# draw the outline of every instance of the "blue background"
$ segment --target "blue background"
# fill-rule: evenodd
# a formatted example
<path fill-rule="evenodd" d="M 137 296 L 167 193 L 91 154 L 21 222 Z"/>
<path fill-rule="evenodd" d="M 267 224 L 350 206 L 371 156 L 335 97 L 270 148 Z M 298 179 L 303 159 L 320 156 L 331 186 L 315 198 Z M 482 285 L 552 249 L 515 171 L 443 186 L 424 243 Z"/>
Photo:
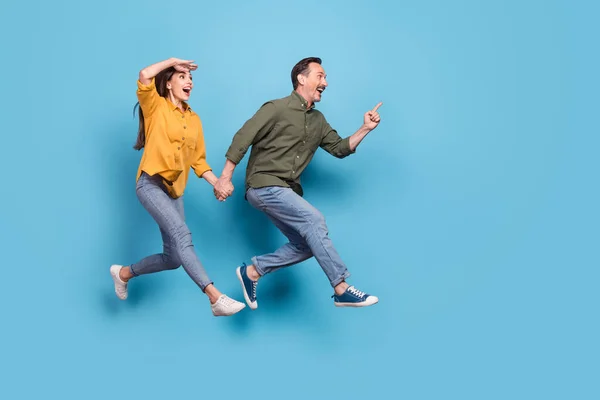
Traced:
<path fill-rule="evenodd" d="M 381 399 L 599 399 L 598 249 L 600 192 L 598 188 L 599 108 L 598 2 L 586 1 L 270 1 L 185 2 L 104 0 L 91 2 L 57 1 L 3 2 L 0 15 L 3 84 L 0 225 L 2 264 L 0 366 L 0 397 L 8 399 L 205 398 L 322 399 L 335 397 Z M 303 178 L 308 199 L 326 215 L 333 240 L 353 274 L 350 282 L 381 297 L 378 306 L 359 310 L 335 309 L 327 280 L 314 259 L 267 277 L 259 286 L 260 309 L 221 319 L 212 317 L 208 302 L 182 269 L 134 280 L 126 303 L 116 299 L 108 270 L 111 263 L 130 263 L 162 249 L 158 229 L 134 196 L 134 177 L 141 153 L 132 150 L 138 122 L 132 115 L 138 70 L 170 56 L 198 61 L 192 104 L 204 123 L 209 163 L 220 173 L 232 134 L 267 100 L 290 94 L 290 68 L 304 56 L 322 56 L 330 85 L 318 107 L 341 134 L 350 135 L 360 126 L 363 114 L 381 100 L 382 122 L 352 157 L 339 161 L 320 150 Z M 233 268 L 253 255 L 272 250 L 284 242 L 283 236 L 243 200 L 243 169 L 235 174 L 236 194 L 224 204 L 216 202 L 207 183 L 191 177 L 186 196 L 186 214 L 198 252 L 219 289 L 241 300 Z"/>

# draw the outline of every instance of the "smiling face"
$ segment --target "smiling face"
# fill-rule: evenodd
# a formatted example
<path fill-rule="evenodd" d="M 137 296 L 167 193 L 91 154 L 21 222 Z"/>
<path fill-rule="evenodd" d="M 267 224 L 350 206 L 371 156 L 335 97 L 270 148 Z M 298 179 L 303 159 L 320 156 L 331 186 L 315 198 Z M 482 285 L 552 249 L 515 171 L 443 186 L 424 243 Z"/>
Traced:
<path fill-rule="evenodd" d="M 188 101 L 190 97 L 191 92 L 193 88 L 192 76 L 190 72 L 183 72 L 175 71 L 171 77 L 167 82 L 167 89 L 169 92 L 169 97 L 173 100 L 176 105 L 184 101 Z"/>
<path fill-rule="evenodd" d="M 291 78 L 294 90 L 304 98 L 308 103 L 308 107 L 312 106 L 313 103 L 318 102 L 322 99 L 322 94 L 328 85 L 325 72 L 321 64 L 321 59 L 317 57 L 308 57 L 299 61 L 292 69 Z"/>
<path fill-rule="evenodd" d="M 317 63 L 310 63 L 307 75 L 299 75 L 298 80 L 303 94 L 307 101 L 318 102 L 321 100 L 323 91 L 325 90 L 328 85 L 325 72 L 322 66 Z"/>

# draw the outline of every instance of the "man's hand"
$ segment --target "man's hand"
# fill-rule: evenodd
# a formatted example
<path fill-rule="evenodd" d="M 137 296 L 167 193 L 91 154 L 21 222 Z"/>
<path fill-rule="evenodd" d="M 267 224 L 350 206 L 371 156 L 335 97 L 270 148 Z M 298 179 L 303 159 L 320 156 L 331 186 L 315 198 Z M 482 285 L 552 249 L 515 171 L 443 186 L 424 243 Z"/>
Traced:
<path fill-rule="evenodd" d="M 217 181 L 214 186 L 214 192 L 215 196 L 219 201 L 223 201 L 232 194 L 234 190 L 234 186 L 231 182 L 231 180 L 226 177 L 221 176 Z"/>
<path fill-rule="evenodd" d="M 378 108 L 382 105 L 382 102 L 380 102 L 371 110 L 364 114 L 364 127 L 370 130 L 371 130 L 375 129 L 378 125 L 380 121 L 380 116 L 378 112 L 377 113 Z"/>

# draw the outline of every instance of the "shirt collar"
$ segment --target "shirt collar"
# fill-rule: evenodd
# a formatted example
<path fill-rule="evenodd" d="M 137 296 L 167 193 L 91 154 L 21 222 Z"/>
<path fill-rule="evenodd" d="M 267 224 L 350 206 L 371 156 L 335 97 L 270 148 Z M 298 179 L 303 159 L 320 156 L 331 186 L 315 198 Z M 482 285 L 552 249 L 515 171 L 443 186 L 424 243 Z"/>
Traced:
<path fill-rule="evenodd" d="M 184 111 L 183 111 L 184 113 L 188 111 L 193 112 L 189 104 L 184 101 L 182 103 Z M 169 106 L 172 111 L 178 110 L 179 108 L 167 98 L 165 98 L 167 101 Z"/>
<path fill-rule="evenodd" d="M 293 100 L 293 103 L 298 105 L 301 109 L 306 110 L 310 110 L 314 108 L 315 106 L 314 101 L 312 104 L 308 109 L 307 106 L 308 103 L 304 97 L 299 94 L 296 90 L 293 90 L 291 96 Z"/>

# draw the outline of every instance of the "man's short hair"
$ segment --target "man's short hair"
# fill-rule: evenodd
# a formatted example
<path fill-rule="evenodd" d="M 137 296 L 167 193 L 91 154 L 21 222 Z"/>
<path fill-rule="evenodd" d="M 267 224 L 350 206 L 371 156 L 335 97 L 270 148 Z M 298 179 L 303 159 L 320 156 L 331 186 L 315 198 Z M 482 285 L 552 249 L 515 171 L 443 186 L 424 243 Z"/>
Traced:
<path fill-rule="evenodd" d="M 316 63 L 321 64 L 322 62 L 321 58 L 315 57 L 307 57 L 298 62 L 293 68 L 291 72 L 291 78 L 294 90 L 296 90 L 299 84 L 297 76 L 300 74 L 307 76 L 310 71 L 309 68 L 310 63 Z"/>

